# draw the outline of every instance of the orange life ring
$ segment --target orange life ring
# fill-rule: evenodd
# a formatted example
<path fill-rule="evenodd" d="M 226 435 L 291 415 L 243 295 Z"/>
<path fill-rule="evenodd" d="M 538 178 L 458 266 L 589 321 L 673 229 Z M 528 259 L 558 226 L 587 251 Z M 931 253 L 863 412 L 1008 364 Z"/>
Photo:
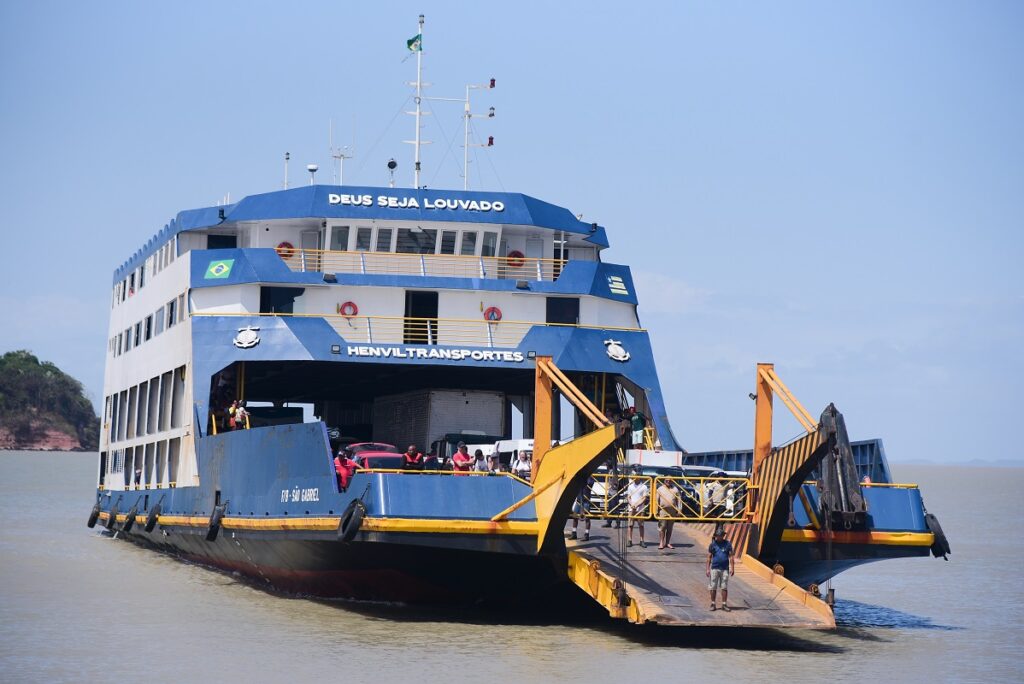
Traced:
<path fill-rule="evenodd" d="M 290 259 L 295 253 L 295 249 L 291 242 L 283 241 L 276 246 L 275 250 L 282 259 Z"/>
<path fill-rule="evenodd" d="M 337 313 L 347 318 L 350 318 L 358 315 L 359 310 L 357 305 L 351 301 L 347 301 L 337 306 Z"/>
<path fill-rule="evenodd" d="M 513 250 L 507 254 L 507 265 L 513 268 L 518 268 L 523 266 L 525 262 L 525 255 L 521 252 L 517 250 Z"/>
<path fill-rule="evenodd" d="M 499 322 L 502 318 L 502 311 L 498 307 L 492 306 L 487 308 L 484 312 L 484 317 L 486 321 L 493 322 Z"/>

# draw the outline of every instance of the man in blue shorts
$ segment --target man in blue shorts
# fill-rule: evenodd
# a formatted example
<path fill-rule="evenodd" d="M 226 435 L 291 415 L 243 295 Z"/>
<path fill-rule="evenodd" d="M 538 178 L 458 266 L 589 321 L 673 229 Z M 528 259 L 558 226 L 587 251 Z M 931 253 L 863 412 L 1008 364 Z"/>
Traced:
<path fill-rule="evenodd" d="M 726 539 L 724 527 L 720 526 L 715 530 L 713 539 L 708 549 L 708 557 L 706 571 L 706 575 L 709 579 L 709 587 L 711 598 L 711 611 L 716 610 L 716 597 L 717 589 L 721 588 L 722 594 L 722 609 L 727 612 L 731 610 L 727 603 L 728 589 L 728 577 L 735 574 L 735 564 L 732 543 Z"/>

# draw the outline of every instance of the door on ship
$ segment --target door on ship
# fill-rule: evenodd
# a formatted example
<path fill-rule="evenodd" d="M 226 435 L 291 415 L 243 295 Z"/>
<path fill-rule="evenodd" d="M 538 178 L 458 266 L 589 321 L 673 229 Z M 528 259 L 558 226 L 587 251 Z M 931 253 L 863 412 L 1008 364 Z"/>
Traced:
<path fill-rule="evenodd" d="M 578 325 L 579 321 L 580 302 L 579 298 L 557 297 L 546 297 L 546 323 Z"/>
<path fill-rule="evenodd" d="M 405 307 L 404 344 L 437 344 L 438 293 L 427 291 L 406 291 Z"/>

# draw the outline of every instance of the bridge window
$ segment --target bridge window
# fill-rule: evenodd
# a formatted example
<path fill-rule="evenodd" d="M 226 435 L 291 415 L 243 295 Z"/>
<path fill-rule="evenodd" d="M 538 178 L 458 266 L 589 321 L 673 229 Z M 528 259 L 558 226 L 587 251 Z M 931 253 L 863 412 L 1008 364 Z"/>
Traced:
<path fill-rule="evenodd" d="M 454 255 L 456 252 L 456 244 L 457 232 L 450 230 L 443 230 L 441 236 L 440 254 L 447 255 Z"/>
<path fill-rule="evenodd" d="M 348 251 L 349 245 L 349 226 L 332 226 L 331 229 L 329 244 L 329 249 L 333 251 Z"/>
<path fill-rule="evenodd" d="M 418 254 L 433 254 L 436 248 L 437 234 L 437 229 L 425 229 L 417 227 L 412 229 L 402 228 L 398 229 L 396 249 L 397 253 Z"/>
<path fill-rule="evenodd" d="M 477 233 L 474 231 L 463 231 L 462 236 L 461 255 L 475 255 Z"/>
<path fill-rule="evenodd" d="M 495 256 L 497 249 L 498 234 L 495 232 L 484 232 L 482 244 L 481 256 L 488 257 Z"/>
<path fill-rule="evenodd" d="M 390 252 L 392 248 L 392 242 L 393 228 L 378 228 L 377 231 L 376 247 L 375 252 Z"/>
<path fill-rule="evenodd" d="M 370 251 L 371 247 L 371 237 L 372 229 L 369 227 L 357 227 L 355 250 L 358 251 Z"/>

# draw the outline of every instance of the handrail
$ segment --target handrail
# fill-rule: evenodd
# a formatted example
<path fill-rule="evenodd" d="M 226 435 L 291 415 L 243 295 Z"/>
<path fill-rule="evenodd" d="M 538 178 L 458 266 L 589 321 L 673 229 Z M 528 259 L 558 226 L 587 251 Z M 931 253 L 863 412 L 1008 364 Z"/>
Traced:
<path fill-rule="evenodd" d="M 240 317 L 315 318 L 324 319 L 347 343 L 358 344 L 466 345 L 485 349 L 518 347 L 522 340 L 530 330 L 537 326 L 605 331 L 610 333 L 623 332 L 643 332 L 644 328 L 634 327 L 598 326 L 567 323 L 549 323 L 542 321 L 527 321 L 511 320 L 491 321 L 484 319 L 404 317 L 398 316 L 347 316 L 335 313 L 260 313 L 259 312 L 192 312 L 190 316 L 205 317 Z"/>
<path fill-rule="evenodd" d="M 291 270 L 299 272 L 323 272 L 398 275 L 414 275 L 545 281 L 556 281 L 568 260 L 530 257 L 486 256 L 443 254 L 427 254 L 367 251 L 363 250 L 347 251 L 304 249 L 291 249 L 288 256 L 278 255 Z"/>
<path fill-rule="evenodd" d="M 503 476 L 517 481 L 528 486 L 532 486 L 530 483 L 515 475 L 514 473 L 501 471 L 497 472 L 484 471 L 422 470 L 395 468 L 360 468 L 354 471 L 353 476 L 357 474 L 399 474 L 422 475 L 450 475 L 473 476 Z"/>
<path fill-rule="evenodd" d="M 522 325 L 602 330 L 632 332 L 645 332 L 645 328 L 546 322 L 542 321 L 525 321 L 511 320 L 491 321 L 482 319 L 444 318 L 426 318 L 391 316 L 345 316 L 340 314 L 324 313 L 288 313 L 266 312 L 209 312 L 193 311 L 188 314 L 194 317 L 271 317 L 324 318 L 352 320 L 374 319 L 374 320 L 459 322 L 500 326 L 520 324 Z"/>
<path fill-rule="evenodd" d="M 587 518 L 695 522 L 745 522 L 753 515 L 751 491 L 757 488 L 746 478 L 722 478 L 628 475 L 614 475 L 610 473 L 594 473 L 594 485 L 601 485 L 602 490 L 595 498 L 593 485 L 584 488 L 581 517 Z M 626 483 L 632 481 L 645 481 L 648 489 L 647 500 L 638 510 L 628 504 Z M 676 490 L 677 504 L 673 510 L 662 508 L 658 500 L 657 489 L 665 481 Z"/>

